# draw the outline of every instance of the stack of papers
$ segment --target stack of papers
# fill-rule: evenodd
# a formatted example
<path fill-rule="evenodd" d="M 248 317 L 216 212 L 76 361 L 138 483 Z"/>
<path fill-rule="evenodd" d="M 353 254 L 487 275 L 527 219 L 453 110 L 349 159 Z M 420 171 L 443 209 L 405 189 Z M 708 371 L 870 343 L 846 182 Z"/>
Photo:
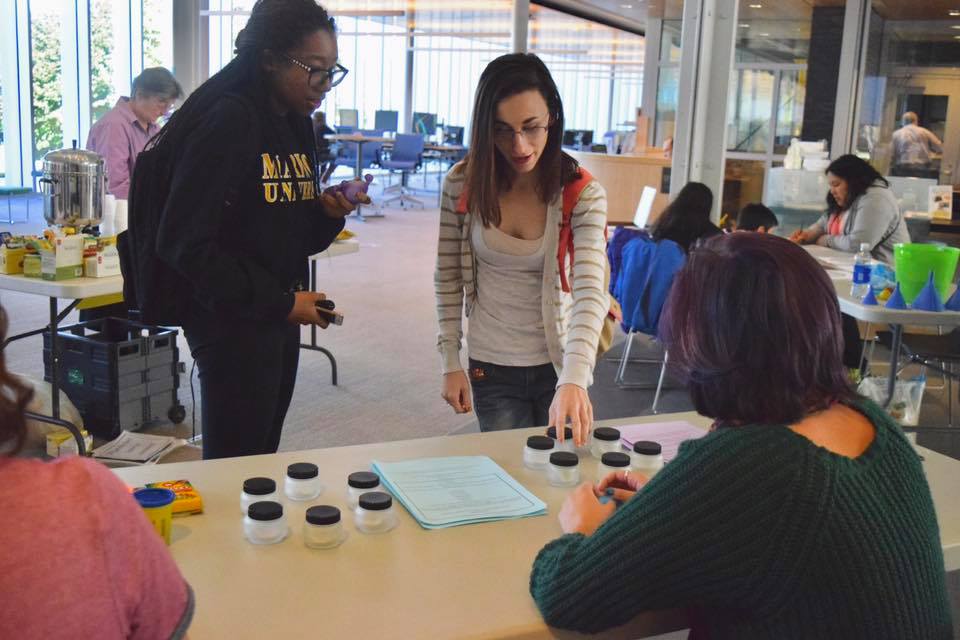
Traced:
<path fill-rule="evenodd" d="M 523 487 L 490 458 L 483 456 L 463 456 L 459 457 L 425 458 L 398 462 L 373 461 L 372 468 L 380 477 L 382 484 L 401 502 L 422 527 L 429 529 L 443 528 L 490 521 L 545 515 L 547 506 Z"/>
<path fill-rule="evenodd" d="M 660 444 L 664 463 L 671 461 L 677 454 L 680 445 L 683 441 L 700 438 L 708 434 L 705 429 L 699 428 L 685 421 L 654 423 L 627 425 L 617 427 L 621 434 L 621 442 L 631 451 L 634 443 L 638 441 L 652 441 Z"/>
<path fill-rule="evenodd" d="M 166 436 L 159 436 L 135 433 L 128 431 L 122 431 L 120 436 L 92 451 L 92 456 L 100 461 L 133 464 L 152 464 L 157 462 L 160 458 L 174 449 L 185 444 L 184 440 Z"/>

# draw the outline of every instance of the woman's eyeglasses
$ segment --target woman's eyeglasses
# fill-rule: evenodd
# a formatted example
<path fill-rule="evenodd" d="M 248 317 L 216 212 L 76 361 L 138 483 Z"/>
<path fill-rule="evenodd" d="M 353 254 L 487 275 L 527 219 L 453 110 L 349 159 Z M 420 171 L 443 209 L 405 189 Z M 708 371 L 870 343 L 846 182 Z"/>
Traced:
<path fill-rule="evenodd" d="M 340 84 L 348 73 L 348 69 L 338 63 L 328 69 L 317 67 L 312 67 L 282 52 L 282 56 L 297 66 L 308 72 L 308 85 L 313 89 L 321 89 L 325 83 L 329 81 L 331 88 Z"/>
<path fill-rule="evenodd" d="M 543 139 L 547 134 L 550 125 L 527 125 L 518 130 L 515 130 L 509 127 L 499 125 L 494 127 L 494 137 L 496 141 L 502 144 L 512 144 L 516 135 L 520 135 L 529 143 L 535 143 Z"/>

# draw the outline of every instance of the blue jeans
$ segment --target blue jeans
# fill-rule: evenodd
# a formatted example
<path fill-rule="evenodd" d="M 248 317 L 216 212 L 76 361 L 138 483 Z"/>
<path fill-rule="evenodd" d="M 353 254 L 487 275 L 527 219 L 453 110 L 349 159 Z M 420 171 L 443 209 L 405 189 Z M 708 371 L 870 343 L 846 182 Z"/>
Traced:
<path fill-rule="evenodd" d="M 497 365 L 470 359 L 468 375 L 471 383 L 474 406 L 482 432 L 539 426 L 546 426 L 549 420 L 548 411 L 553 398 L 558 379 L 552 364 L 523 367 Z"/>

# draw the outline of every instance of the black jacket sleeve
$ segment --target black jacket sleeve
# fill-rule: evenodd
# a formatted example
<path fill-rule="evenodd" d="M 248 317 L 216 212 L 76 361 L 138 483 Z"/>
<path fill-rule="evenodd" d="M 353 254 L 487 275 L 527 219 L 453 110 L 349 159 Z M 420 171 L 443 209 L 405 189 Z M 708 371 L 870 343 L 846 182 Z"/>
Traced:
<path fill-rule="evenodd" d="M 237 312 L 245 316 L 269 322 L 285 320 L 293 306 L 294 298 L 272 274 L 254 261 L 229 253 L 220 244 L 219 235 L 227 216 L 225 201 L 229 187 L 237 182 L 243 169 L 242 163 L 258 141 L 251 139 L 251 131 L 260 130 L 252 112 L 236 99 L 227 97 L 219 101 L 199 124 L 178 156 L 157 239 L 157 254 L 190 281 L 200 302 L 211 311 Z"/>

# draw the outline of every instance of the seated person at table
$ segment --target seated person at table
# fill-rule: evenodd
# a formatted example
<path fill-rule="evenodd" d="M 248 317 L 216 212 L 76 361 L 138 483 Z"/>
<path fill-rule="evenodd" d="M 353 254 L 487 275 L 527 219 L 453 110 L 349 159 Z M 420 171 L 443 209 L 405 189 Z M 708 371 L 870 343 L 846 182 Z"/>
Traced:
<path fill-rule="evenodd" d="M 0 350 L 0 500 L 5 512 L 0 534 L 0 622 L 0 638 L 144 638 L 184 638 L 193 614 L 194 596 L 157 533 L 123 483 L 109 469 L 87 458 L 70 457 L 48 462 L 15 457 L 25 439 L 26 425 L 24 411 L 33 393 L 8 372 Z M 5 311 L 0 306 L 0 343 L 6 337 L 8 323 Z"/>
<path fill-rule="evenodd" d="M 529 591 L 549 625 L 593 633 L 625 623 L 641 611 L 687 608 L 694 638 L 938 638 L 951 638 L 951 617 L 936 513 L 921 461 L 899 427 L 881 408 L 853 392 L 841 362 L 839 306 L 829 279 L 813 257 L 790 241 L 768 234 L 734 233 L 706 241 L 690 258 L 674 282 L 660 326 L 664 344 L 699 413 L 715 420 L 711 433 L 681 445 L 678 455 L 648 482 L 638 474 L 620 472 L 574 490 L 558 514 L 563 536 L 547 544 L 534 560 Z M 597 500 L 609 486 L 620 492 L 622 507 Z"/>
<path fill-rule="evenodd" d="M 653 239 L 658 242 L 663 239 L 673 240 L 687 252 L 696 247 L 697 243 L 704 238 L 723 233 L 718 227 L 710 221 L 710 217 L 713 201 L 713 194 L 707 185 L 696 182 L 690 182 L 683 187 L 676 197 L 659 216 L 653 225 L 651 232 Z"/>
<path fill-rule="evenodd" d="M 797 231 L 789 238 L 801 244 L 814 244 L 851 253 L 858 253 L 861 242 L 869 245 L 873 258 L 892 265 L 894 244 L 911 242 L 904 217 L 900 213 L 899 204 L 888 183 L 869 163 L 852 154 L 837 157 L 828 167 L 826 173 L 829 189 L 827 196 L 827 212 L 815 223 L 806 229 Z"/>
<path fill-rule="evenodd" d="M 773 231 L 779 224 L 777 217 L 769 208 L 760 203 L 750 203 L 743 207 L 739 213 L 736 222 L 736 231 L 752 231 L 762 233 L 773 233 Z"/>

